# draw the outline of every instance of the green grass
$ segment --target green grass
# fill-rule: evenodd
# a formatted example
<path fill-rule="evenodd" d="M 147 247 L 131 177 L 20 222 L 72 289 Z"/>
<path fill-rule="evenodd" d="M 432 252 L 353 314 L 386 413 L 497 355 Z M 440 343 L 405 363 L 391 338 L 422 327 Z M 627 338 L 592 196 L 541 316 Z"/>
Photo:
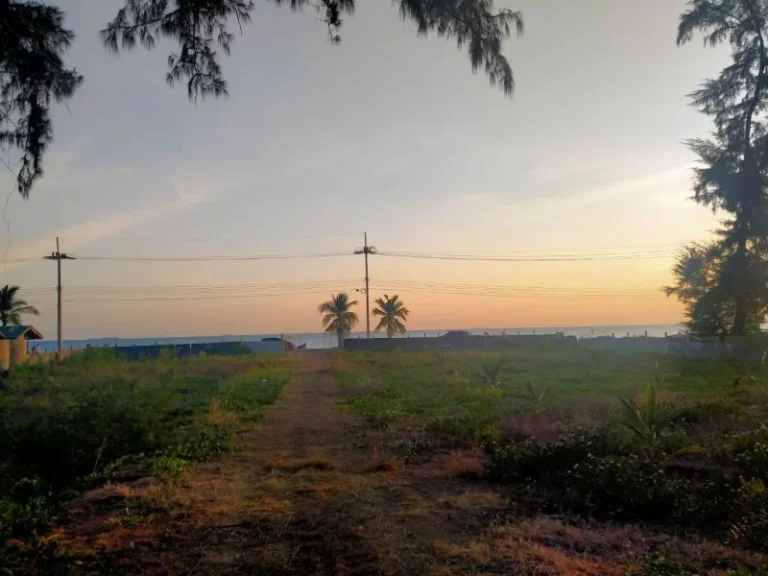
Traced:
<path fill-rule="evenodd" d="M 209 460 L 237 444 L 238 434 L 260 419 L 264 407 L 273 403 L 292 374 L 294 357 L 283 355 L 212 356 L 177 359 L 172 357 L 135 361 L 119 360 L 102 351 L 89 351 L 62 362 L 27 366 L 14 371 L 0 382 L 0 538 L 34 538 L 45 532 L 58 503 L 84 489 L 112 478 L 124 479 L 145 474 L 160 474 L 171 477 L 174 470 L 188 470 L 196 461 Z"/>
<path fill-rule="evenodd" d="M 728 401 L 763 392 L 768 382 L 768 375 L 764 369 L 748 372 L 743 367 L 716 361 L 696 361 L 658 355 L 597 352 L 572 346 L 557 348 L 519 349 L 499 351 L 443 351 L 428 353 L 380 352 L 337 355 L 334 360 L 337 380 L 351 393 L 345 405 L 354 412 L 368 417 L 389 420 L 412 418 L 426 421 L 444 418 L 465 417 L 499 423 L 506 415 L 529 411 L 531 402 L 526 401 L 532 383 L 537 390 L 549 390 L 541 400 L 542 408 L 569 405 L 575 399 L 613 402 L 618 396 L 632 396 L 652 380 L 660 380 L 659 391 L 662 396 L 677 397 L 693 401 Z M 504 357 L 504 367 L 496 385 L 488 385 L 478 375 L 484 364 L 496 361 Z"/>
<path fill-rule="evenodd" d="M 342 407 L 374 420 L 414 420 L 426 425 L 421 429 L 440 433 L 466 444 L 483 444 L 489 456 L 486 477 L 506 488 L 510 505 L 522 515 L 547 513 L 568 514 L 620 522 L 640 522 L 692 530 L 768 554 L 768 429 L 764 425 L 768 411 L 768 371 L 763 367 L 748 368 L 731 362 L 692 360 L 656 355 L 589 351 L 576 346 L 491 351 L 458 351 L 337 354 L 333 359 L 336 376 L 348 392 Z M 431 445 L 425 436 L 409 449 L 421 458 L 420 447 Z"/>

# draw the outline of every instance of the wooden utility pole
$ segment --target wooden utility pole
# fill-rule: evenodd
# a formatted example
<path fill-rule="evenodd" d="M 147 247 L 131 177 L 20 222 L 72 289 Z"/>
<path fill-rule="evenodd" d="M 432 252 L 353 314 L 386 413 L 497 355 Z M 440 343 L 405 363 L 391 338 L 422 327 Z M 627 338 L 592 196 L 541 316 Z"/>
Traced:
<path fill-rule="evenodd" d="M 369 301 L 370 297 L 369 292 L 369 278 L 368 255 L 377 253 L 376 248 L 367 244 L 367 233 L 364 233 L 364 245 L 363 249 L 355 250 L 355 254 L 363 254 L 365 263 L 365 288 L 362 290 L 357 290 L 364 292 L 366 299 L 366 334 L 367 338 L 370 338 L 370 310 Z"/>
<path fill-rule="evenodd" d="M 56 239 L 56 251 L 51 253 L 52 254 L 43 258 L 57 261 L 57 356 L 60 361 L 62 359 L 63 351 L 62 322 L 62 279 L 61 260 L 72 260 L 75 258 L 60 252 L 59 236 Z"/>

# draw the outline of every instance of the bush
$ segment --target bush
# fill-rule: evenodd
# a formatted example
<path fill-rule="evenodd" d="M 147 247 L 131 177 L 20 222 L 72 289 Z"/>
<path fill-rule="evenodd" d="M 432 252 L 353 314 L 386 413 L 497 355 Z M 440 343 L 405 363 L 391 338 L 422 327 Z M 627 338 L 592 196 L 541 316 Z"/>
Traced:
<path fill-rule="evenodd" d="M 522 443 L 513 443 L 503 446 L 494 447 L 488 471 L 488 476 L 500 482 L 525 482 L 534 481 L 557 485 L 561 476 L 592 455 L 604 455 L 623 451 L 622 446 L 617 443 L 606 428 L 593 430 L 578 430 L 563 436 L 554 442 L 543 444 L 532 439 Z"/>
<path fill-rule="evenodd" d="M 756 478 L 768 481 L 768 427 L 763 424 L 759 429 L 731 436 L 727 439 L 725 450 L 721 452 L 720 457 L 724 464 L 735 464 L 740 470 L 742 475 L 749 479 Z"/>
<path fill-rule="evenodd" d="M 532 441 L 495 447 L 488 470 L 489 478 L 500 482 L 525 487 L 530 491 L 536 509 L 547 508 L 562 512 L 574 512 L 587 517 L 679 525 L 724 533 L 729 531 L 753 548 L 763 548 L 768 540 L 768 492 L 759 480 L 743 482 L 733 479 L 722 469 L 710 469 L 684 477 L 675 473 L 662 462 L 632 454 L 611 435 L 608 428 L 569 434 L 552 443 L 538 444 Z"/>
<path fill-rule="evenodd" d="M 11 538 L 22 539 L 35 538 L 45 533 L 51 526 L 48 500 L 49 494 L 40 480 L 36 478 L 23 478 L 13 485 L 6 498 L 0 498 L 0 541 L 6 541 Z"/>
<path fill-rule="evenodd" d="M 762 480 L 753 480 L 748 482 L 744 482 L 738 492 L 738 500 L 731 516 L 731 531 L 735 539 L 741 541 L 748 546 L 768 553 L 768 491 Z"/>

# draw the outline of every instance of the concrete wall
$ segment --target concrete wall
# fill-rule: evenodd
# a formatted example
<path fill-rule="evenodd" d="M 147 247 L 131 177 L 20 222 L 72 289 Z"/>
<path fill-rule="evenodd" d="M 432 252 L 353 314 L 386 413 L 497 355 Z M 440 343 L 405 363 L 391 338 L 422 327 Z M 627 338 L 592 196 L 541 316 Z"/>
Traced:
<path fill-rule="evenodd" d="M 548 335 L 525 335 L 495 336 L 473 335 L 450 337 L 420 337 L 398 338 L 350 338 L 344 340 L 344 349 L 351 351 L 395 350 L 418 351 L 433 349 L 483 349 L 542 346 L 551 345 L 575 345 L 577 342 L 576 338 L 550 334 Z"/>
<path fill-rule="evenodd" d="M 607 337 L 597 337 L 595 338 L 583 338 L 578 342 L 583 346 L 590 349 L 600 350 L 648 352 L 674 355 L 688 358 L 701 359 L 714 359 L 725 358 L 741 360 L 753 364 L 763 364 L 765 357 L 765 348 L 754 344 L 742 338 L 727 338 L 723 341 L 715 338 L 707 339 L 692 339 L 676 337 L 668 338 L 636 337 L 621 338 Z"/>
<path fill-rule="evenodd" d="M 284 343 L 278 340 L 242 342 L 226 342 L 154 345 L 117 347 L 111 348 L 117 356 L 130 359 L 147 358 L 158 358 L 162 353 L 170 354 L 176 357 L 185 357 L 194 356 L 204 353 L 210 355 L 237 355 L 253 353 L 279 353 L 283 351 Z M 286 340 L 285 345 L 286 351 L 291 346 Z"/>
<path fill-rule="evenodd" d="M 249 350 L 243 343 L 239 342 L 197 343 L 192 344 L 162 345 L 129 346 L 112 348 L 116 356 L 129 359 L 150 358 L 157 358 L 162 354 L 170 354 L 176 357 L 184 357 L 195 356 L 203 353 L 211 355 L 236 355 L 249 353 Z"/>

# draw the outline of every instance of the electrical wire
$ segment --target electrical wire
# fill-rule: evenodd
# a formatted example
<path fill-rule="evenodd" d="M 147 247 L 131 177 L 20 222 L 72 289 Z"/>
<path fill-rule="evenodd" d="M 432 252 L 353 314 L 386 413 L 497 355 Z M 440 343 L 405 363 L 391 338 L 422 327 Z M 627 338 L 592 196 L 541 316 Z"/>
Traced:
<path fill-rule="evenodd" d="M 674 253 L 666 251 L 662 252 L 630 253 L 583 254 L 518 257 L 489 256 L 462 254 L 447 254 L 400 252 L 378 251 L 376 255 L 385 257 L 400 258 L 434 260 L 463 261 L 492 262 L 570 262 L 616 260 L 655 259 L 673 257 Z"/>
<path fill-rule="evenodd" d="M 324 258 L 346 256 L 352 256 L 353 252 L 336 252 L 332 253 L 281 254 L 245 256 L 164 256 L 152 257 L 130 256 L 78 256 L 74 258 L 75 260 L 86 261 L 113 261 L 164 262 L 203 262 L 236 261 L 279 260 L 311 258 Z"/>

